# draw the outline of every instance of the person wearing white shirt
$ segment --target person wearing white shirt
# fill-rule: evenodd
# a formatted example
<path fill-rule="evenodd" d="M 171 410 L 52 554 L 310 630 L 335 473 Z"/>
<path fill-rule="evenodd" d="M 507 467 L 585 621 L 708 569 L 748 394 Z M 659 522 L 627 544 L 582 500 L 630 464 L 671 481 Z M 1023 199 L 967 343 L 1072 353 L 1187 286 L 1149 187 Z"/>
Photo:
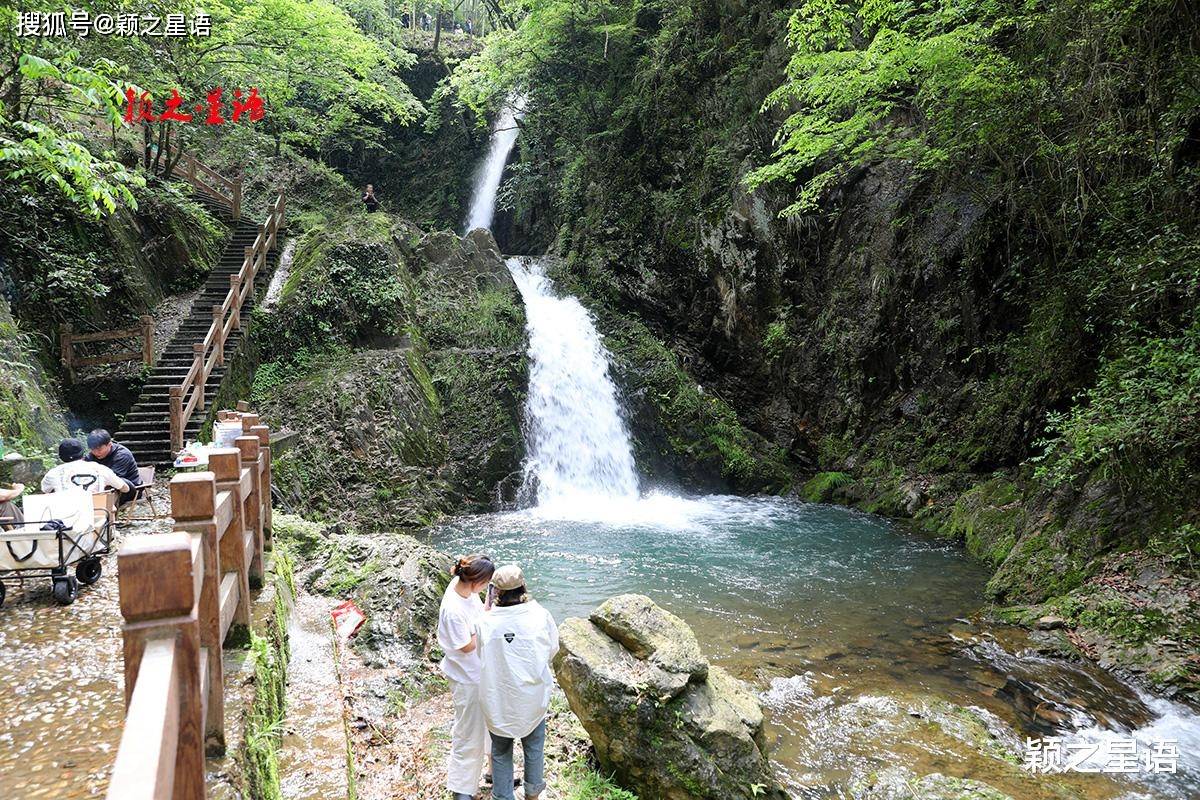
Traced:
<path fill-rule="evenodd" d="M 480 692 L 484 716 L 492 740 L 493 800 L 514 800 L 513 741 L 520 738 L 524 755 L 525 800 L 536 800 L 545 787 L 544 758 L 547 713 L 554 683 L 550 663 L 559 647 L 558 630 L 553 616 L 528 595 L 523 574 L 518 565 L 506 565 L 495 571 L 491 582 L 498 591 L 495 608 L 479 619 L 477 631 L 478 653 L 483 666 Z"/>
<path fill-rule="evenodd" d="M 112 489 L 127 493 L 130 489 L 129 484 L 104 465 L 82 460 L 87 449 L 80 440 L 72 438 L 62 440 L 59 445 L 58 452 L 61 463 L 47 471 L 41 482 L 41 490 L 45 493 L 83 489 L 96 494 Z"/>
<path fill-rule="evenodd" d="M 447 767 L 447 787 L 456 800 L 473 800 L 478 791 L 487 748 L 487 731 L 479 698 L 481 666 L 477 645 L 476 624 L 484 615 L 484 607 L 478 594 L 486 588 L 495 568 L 487 556 L 475 555 L 460 559 L 451 570 L 452 579 L 444 593 L 440 606 L 437 640 L 445 655 L 439 664 L 450 685 L 454 708 L 452 738 Z"/>

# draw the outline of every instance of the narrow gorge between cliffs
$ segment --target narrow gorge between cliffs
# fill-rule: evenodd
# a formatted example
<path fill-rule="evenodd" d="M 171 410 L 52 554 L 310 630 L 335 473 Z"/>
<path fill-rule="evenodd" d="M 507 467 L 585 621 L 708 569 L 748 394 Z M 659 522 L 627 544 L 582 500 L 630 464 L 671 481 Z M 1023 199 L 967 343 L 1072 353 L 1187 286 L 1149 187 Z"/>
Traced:
<path fill-rule="evenodd" d="M 986 623 L 980 615 L 987 572 L 954 547 L 918 534 L 903 523 L 844 508 L 775 497 L 681 496 L 640 485 L 630 433 L 604 341 L 583 301 L 557 291 L 544 259 L 519 255 L 506 260 L 527 312 L 529 387 L 525 407 L 526 461 L 517 510 L 455 519 L 429 533 L 430 542 L 449 553 L 481 552 L 522 565 L 535 596 L 559 618 L 587 615 L 600 601 L 622 592 L 645 593 L 693 626 L 711 659 L 757 688 L 767 709 L 770 752 L 785 785 L 797 798 L 854 797 L 867 785 L 903 784 L 912 774 L 978 779 L 1016 797 L 1142 798 L 1200 797 L 1200 719 L 1184 706 L 1145 694 L 1092 664 L 1040 656 L 1035 633 Z M 1062 737 L 1062 747 L 1081 752 L 1118 740 L 1176 740 L 1180 756 L 1178 773 L 1119 776 L 1080 772 L 1046 778 L 980 749 L 977 736 L 1017 753 L 1027 737 Z M 490 226 L 503 171 L 517 137 L 518 104 L 502 111 L 476 180 L 467 229 Z"/>

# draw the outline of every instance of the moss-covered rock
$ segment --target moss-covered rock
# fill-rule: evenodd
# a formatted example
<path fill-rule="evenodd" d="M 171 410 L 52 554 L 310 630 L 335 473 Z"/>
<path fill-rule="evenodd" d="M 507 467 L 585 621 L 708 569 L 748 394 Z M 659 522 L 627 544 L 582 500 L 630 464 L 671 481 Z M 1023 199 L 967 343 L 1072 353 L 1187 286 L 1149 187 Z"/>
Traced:
<path fill-rule="evenodd" d="M 567 619 L 560 628 L 561 649 L 553 661 L 559 683 L 594 744 L 601 766 L 645 800 L 702 800 L 706 798 L 764 798 L 781 800 L 787 796 L 774 779 L 764 751 L 761 706 L 746 686 L 718 667 L 705 664 L 688 626 L 640 596 L 625 596 L 611 599 L 594 614 L 595 620 Z"/>
<path fill-rule="evenodd" d="M 994 568 L 1000 565 L 1008 556 L 1023 530 L 1028 512 L 1021 502 L 1022 498 L 1016 486 L 1004 476 L 998 476 L 982 483 L 960 496 L 951 511 L 945 529 L 946 533 L 963 542 L 970 554 Z"/>
<path fill-rule="evenodd" d="M 28 457 L 52 450 L 59 440 L 67 435 L 66 424 L 56 397 L 53 384 L 39 365 L 35 348 L 29 337 L 13 318 L 7 302 L 0 297 L 0 433 L 5 451 L 19 451 Z"/>
<path fill-rule="evenodd" d="M 291 515 L 281 514 L 275 518 L 275 535 L 279 541 L 303 554 L 303 580 L 308 591 L 344 599 L 353 599 L 367 614 L 367 621 L 354 638 L 352 645 L 368 664 L 383 667 L 408 662 L 425 654 L 436 626 L 439 603 L 448 581 L 452 559 L 407 535 L 393 532 L 377 532 L 371 535 L 360 534 L 345 526 L 320 524 Z"/>
<path fill-rule="evenodd" d="M 313 228 L 298 244 L 292 271 L 275 310 L 258 312 L 246 357 L 258 363 L 240 373 L 254 376 L 247 390 L 270 424 L 298 431 L 301 442 L 278 461 L 276 473 L 294 507 L 370 529 L 424 526 L 451 510 L 490 510 L 512 494 L 524 449 L 520 423 L 526 380 L 523 309 L 499 251 L 486 231 L 462 239 L 449 233 L 425 234 L 385 214 L 363 215 Z"/>

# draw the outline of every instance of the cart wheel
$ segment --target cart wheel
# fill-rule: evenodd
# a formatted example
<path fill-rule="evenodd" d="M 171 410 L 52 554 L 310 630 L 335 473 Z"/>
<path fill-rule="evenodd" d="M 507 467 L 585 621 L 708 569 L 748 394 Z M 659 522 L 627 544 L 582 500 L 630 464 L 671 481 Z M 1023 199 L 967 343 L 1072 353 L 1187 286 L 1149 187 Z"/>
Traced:
<path fill-rule="evenodd" d="M 89 558 L 79 562 L 76 567 L 76 575 L 79 584 L 86 586 L 94 584 L 102 575 L 102 564 L 99 558 Z"/>
<path fill-rule="evenodd" d="M 53 578 L 53 596 L 56 602 L 62 605 L 68 605 L 74 602 L 78 593 L 78 581 L 73 576 L 66 576 Z"/>

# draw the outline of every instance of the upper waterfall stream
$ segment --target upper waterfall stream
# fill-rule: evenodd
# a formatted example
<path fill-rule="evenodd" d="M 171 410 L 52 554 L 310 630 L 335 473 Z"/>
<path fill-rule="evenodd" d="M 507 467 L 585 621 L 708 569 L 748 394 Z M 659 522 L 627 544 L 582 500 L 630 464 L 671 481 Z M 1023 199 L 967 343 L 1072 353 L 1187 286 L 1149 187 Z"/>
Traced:
<path fill-rule="evenodd" d="M 520 96 L 512 96 L 505 105 L 493 125 L 488 154 L 477 172 L 473 189 L 470 209 L 464 225 L 464 233 L 477 228 L 490 229 L 494 215 L 496 198 L 507 161 L 518 136 L 518 121 L 523 111 L 524 101 Z"/>
<path fill-rule="evenodd" d="M 429 533 L 432 544 L 452 553 L 483 552 L 524 567 L 532 593 L 557 617 L 584 616 L 606 597 L 625 592 L 645 593 L 693 625 L 709 657 L 761 690 L 773 760 L 794 796 L 806 798 L 861 797 L 869 785 L 874 797 L 911 797 L 910 777 L 934 774 L 983 780 L 1017 800 L 1184 798 L 1200 797 L 1200 717 L 1182 705 L 1148 696 L 1090 664 L 1040 656 L 1025 631 L 987 624 L 979 615 L 986 572 L 943 541 L 927 539 L 895 522 L 850 510 L 777 498 L 677 497 L 640 487 L 631 438 L 602 337 L 580 299 L 556 292 L 542 259 L 517 256 L 506 261 L 526 307 L 530 383 L 525 405 L 526 455 L 521 511 L 455 519 Z M 1064 749 L 1136 740 L 1143 752 L 1156 740 L 1178 741 L 1178 773 L 1105 775 L 1094 769 L 1049 777 L 1015 768 L 1025 737 L 1061 736 Z M 520 102 L 506 107 L 495 126 L 488 155 L 479 172 L 467 228 L 490 227 L 501 176 L 516 139 Z M 985 747 L 960 728 L 966 709 L 985 724 L 991 738 Z"/>

